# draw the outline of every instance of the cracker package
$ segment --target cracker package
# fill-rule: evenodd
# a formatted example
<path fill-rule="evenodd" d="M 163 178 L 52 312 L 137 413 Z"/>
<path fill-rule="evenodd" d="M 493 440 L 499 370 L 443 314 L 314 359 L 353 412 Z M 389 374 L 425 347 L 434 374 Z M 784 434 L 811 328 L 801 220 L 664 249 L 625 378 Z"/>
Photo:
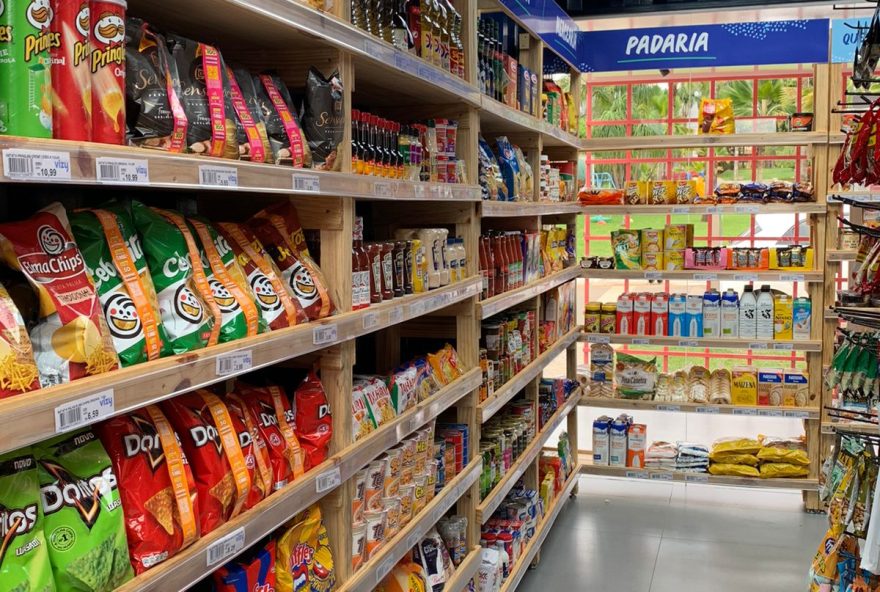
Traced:
<path fill-rule="evenodd" d="M 117 480 L 110 458 L 93 431 L 88 429 L 70 434 L 65 434 L 33 446 L 34 456 L 37 462 L 44 518 L 43 528 L 57 589 L 90 592 L 109 592 L 134 577 L 126 537 L 125 521 Z"/>
<path fill-rule="evenodd" d="M 122 367 L 158 358 L 166 352 L 167 339 L 161 321 L 156 292 L 132 218 L 127 210 L 117 205 L 104 209 L 75 212 L 69 216 L 72 231 L 80 247 L 103 308 L 104 316 Z"/>
<path fill-rule="evenodd" d="M 18 309 L 5 288 L 0 284 L 0 399 L 40 388 L 39 374 L 34 357 L 34 351 L 23 319 Z"/>
<path fill-rule="evenodd" d="M 251 487 L 248 493 L 243 509 L 248 510 L 273 492 L 273 484 L 271 464 L 268 447 L 259 429 L 258 420 L 251 410 L 237 394 L 229 393 L 225 399 L 232 423 L 238 437 L 239 443 L 251 481 Z"/>
<path fill-rule="evenodd" d="M 55 586 L 44 533 L 44 519 L 40 496 L 40 489 L 37 465 L 29 450 L 21 450 L 0 455 L 0 542 L 0 580 L 5 591 L 54 592 Z"/>
<path fill-rule="evenodd" d="M 106 324 L 99 299 L 85 264 L 83 255 L 74 240 L 65 210 L 61 204 L 53 203 L 27 220 L 0 224 L 0 251 L 6 264 L 24 274 L 39 296 L 40 308 L 40 321 L 30 334 L 42 387 L 50 386 L 116 369 L 118 361 L 110 332 Z"/>
<path fill-rule="evenodd" d="M 199 522 L 201 534 L 205 535 L 238 514 L 244 506 L 251 484 L 244 457 L 227 408 L 217 396 L 207 390 L 201 389 L 172 398 L 161 403 L 161 407 L 172 426 L 179 435 L 183 451 L 192 467 L 199 503 Z"/>
<path fill-rule="evenodd" d="M 388 422 L 393 420 L 396 416 L 390 393 L 384 381 L 375 377 L 367 376 L 354 376 L 354 387 L 362 389 L 363 394 L 366 405 L 368 411 L 374 427 L 379 427 Z"/>
<path fill-rule="evenodd" d="M 199 536 L 199 513 L 195 482 L 189 464 L 178 442 L 178 438 L 167 419 L 158 406 L 151 405 L 126 415 L 115 417 L 98 425 L 95 430 L 110 457 L 119 486 L 131 562 L 137 575 L 163 562 L 194 542 Z"/>
<path fill-rule="evenodd" d="M 418 370 L 415 365 L 409 365 L 395 370 L 388 379 L 390 391 L 395 410 L 398 415 L 418 404 L 419 400 L 418 387 Z"/>
<path fill-rule="evenodd" d="M 265 122 L 271 148 L 274 155 L 276 164 L 292 165 L 297 168 L 310 168 L 312 164 L 312 156 L 304 133 L 297 117 L 289 91 L 279 76 L 272 73 L 263 73 L 255 78 L 254 84 L 262 115 Z"/>
<path fill-rule="evenodd" d="M 320 464 L 327 458 L 332 431 L 332 419 L 331 410 L 322 383 L 315 372 L 310 372 L 295 391 L 293 396 L 294 426 L 296 436 L 302 448 L 304 456 L 304 470 L 308 470 Z"/>
<path fill-rule="evenodd" d="M 357 441 L 364 437 L 373 431 L 376 427 L 371 418 L 367 405 L 365 394 L 365 383 L 353 385 L 351 409 L 352 417 L 353 441 Z"/>

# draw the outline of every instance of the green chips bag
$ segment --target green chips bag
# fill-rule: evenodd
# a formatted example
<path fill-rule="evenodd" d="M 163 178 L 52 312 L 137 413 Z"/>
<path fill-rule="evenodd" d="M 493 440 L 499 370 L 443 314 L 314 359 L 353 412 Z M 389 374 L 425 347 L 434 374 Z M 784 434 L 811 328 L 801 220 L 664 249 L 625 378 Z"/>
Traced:
<path fill-rule="evenodd" d="M 81 211 L 68 215 L 74 236 L 85 259 L 85 263 L 94 282 L 115 347 L 122 365 L 127 366 L 158 358 L 169 351 L 165 344 L 167 340 L 159 315 L 157 297 L 140 241 L 129 212 L 118 205 L 99 210 Z"/>
<path fill-rule="evenodd" d="M 115 476 L 110 459 L 100 442 L 90 429 L 71 434 L 66 434 L 33 446 L 38 468 L 44 518 L 43 526 L 56 586 L 59 591 L 96 592 L 110 592 L 133 577 L 125 531 L 124 517 Z"/>
<path fill-rule="evenodd" d="M 17 592 L 53 592 L 55 588 L 43 528 L 43 515 L 40 503 L 40 491 L 36 461 L 27 450 L 0 455 L 0 589 Z"/>
<path fill-rule="evenodd" d="M 171 350 L 175 355 L 205 347 L 211 341 L 214 318 L 203 297 L 203 293 L 197 285 L 187 241 L 177 226 L 156 210 L 136 201 L 132 201 L 133 218 L 144 249 L 144 253 L 158 296 L 158 302 L 161 319 Z M 200 274 L 201 266 L 198 260 Z"/>

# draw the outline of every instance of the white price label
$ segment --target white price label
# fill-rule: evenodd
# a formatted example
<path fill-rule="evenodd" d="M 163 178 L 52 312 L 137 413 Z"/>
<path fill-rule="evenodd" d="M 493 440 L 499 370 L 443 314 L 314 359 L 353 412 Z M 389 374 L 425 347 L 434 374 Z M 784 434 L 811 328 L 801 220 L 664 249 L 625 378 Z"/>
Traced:
<path fill-rule="evenodd" d="M 402 306 L 398 306 L 391 310 L 389 314 L 389 320 L 391 324 L 396 324 L 402 322 L 404 317 L 404 312 Z"/>
<path fill-rule="evenodd" d="M 695 410 L 696 413 L 709 414 L 716 414 L 720 413 L 720 409 L 715 406 L 702 406 L 700 407 L 696 407 Z"/>
<path fill-rule="evenodd" d="M 342 483 L 340 468 L 336 467 L 327 471 L 318 476 L 316 480 L 316 492 L 320 494 L 324 493 L 337 487 Z"/>
<path fill-rule="evenodd" d="M 759 281 L 759 277 L 754 274 L 734 274 L 734 280 L 737 281 L 750 282 Z"/>
<path fill-rule="evenodd" d="M 445 185 L 442 190 L 443 198 L 448 199 L 452 199 L 454 196 L 453 189 L 450 185 Z"/>
<path fill-rule="evenodd" d="M 723 213 L 724 208 L 721 206 L 708 206 L 710 207 L 706 207 L 706 212 L 709 214 L 719 214 Z"/>
<path fill-rule="evenodd" d="M 312 192 L 320 192 L 320 177 L 316 175 L 295 173 L 293 175 L 293 187 L 295 191 Z"/>
<path fill-rule="evenodd" d="M 792 343 L 774 343 L 773 345 L 773 349 L 778 350 L 786 350 L 790 351 L 794 348 Z"/>
<path fill-rule="evenodd" d="M 390 557 L 377 567 L 376 575 L 376 579 L 377 585 L 381 583 L 387 576 L 391 571 L 397 563 L 397 558 L 393 557 Z"/>
<path fill-rule="evenodd" d="M 220 377 L 234 374 L 238 374 L 252 369 L 253 365 L 252 350 L 238 351 L 219 356 L 216 360 L 216 375 Z"/>
<path fill-rule="evenodd" d="M 768 345 L 766 342 L 752 342 L 748 344 L 748 349 L 767 349 Z"/>
<path fill-rule="evenodd" d="M 809 412 L 803 411 L 784 411 L 784 417 L 803 419 L 808 419 L 810 415 Z"/>
<path fill-rule="evenodd" d="M 804 274 L 780 274 L 780 281 L 785 282 L 804 282 L 805 278 L 804 279 Z"/>
<path fill-rule="evenodd" d="M 417 183 L 413 187 L 415 199 L 424 199 L 426 196 L 426 191 L 425 186 Z"/>
<path fill-rule="evenodd" d="M 689 214 L 691 211 L 691 207 L 689 206 L 673 206 L 672 209 L 672 214 Z"/>
<path fill-rule="evenodd" d="M 701 343 L 697 340 L 689 340 L 685 339 L 687 340 L 679 340 L 678 342 L 678 346 L 681 347 L 699 347 Z"/>
<path fill-rule="evenodd" d="M 760 409 L 757 411 L 757 415 L 763 417 L 784 417 L 784 413 L 782 410 L 770 409 Z"/>
<path fill-rule="evenodd" d="M 387 182 L 375 182 L 373 188 L 373 193 L 375 197 L 389 198 L 394 197 L 391 183 Z"/>
<path fill-rule="evenodd" d="M 409 314 L 410 318 L 412 318 L 424 315 L 426 311 L 426 303 L 424 300 L 420 300 L 409 305 Z"/>
<path fill-rule="evenodd" d="M 65 181 L 71 179 L 71 171 L 70 154 L 65 152 L 49 152 L 14 149 L 5 149 L 3 153 L 3 163 L 5 176 L 12 179 L 24 179 L 46 181 Z"/>
<path fill-rule="evenodd" d="M 658 280 L 663 279 L 663 273 L 661 272 L 645 272 L 644 274 L 644 278 L 650 280 Z"/>
<path fill-rule="evenodd" d="M 324 345 L 338 341 L 338 328 L 336 324 L 330 324 L 324 326 L 316 327 L 313 332 L 313 345 Z"/>
<path fill-rule="evenodd" d="M 396 432 L 397 440 L 402 440 L 418 427 L 415 416 L 402 419 L 397 425 L 395 430 Z"/>
<path fill-rule="evenodd" d="M 366 313 L 363 318 L 363 329 L 367 330 L 371 329 L 379 325 L 379 314 L 374 312 L 370 313 Z"/>
<path fill-rule="evenodd" d="M 652 342 L 652 340 L 648 338 L 634 338 L 631 340 L 631 344 L 636 345 L 650 345 Z"/>
<path fill-rule="evenodd" d="M 110 416 L 115 412 L 114 389 L 109 389 L 60 406 L 55 408 L 55 433 L 62 433 L 93 423 Z"/>
<path fill-rule="evenodd" d="M 716 281 L 718 278 L 717 273 L 694 273 L 694 279 L 698 281 Z"/>
<path fill-rule="evenodd" d="M 745 214 L 758 214 L 760 210 L 759 205 L 738 205 L 734 207 L 734 213 Z"/>
<path fill-rule="evenodd" d="M 747 416 L 757 416 L 757 410 L 745 408 L 741 409 L 734 408 L 732 411 L 732 415 Z"/>
<path fill-rule="evenodd" d="M 673 474 L 666 472 L 655 472 L 650 474 L 650 480 L 669 481 L 673 481 Z"/>
<path fill-rule="evenodd" d="M 133 184 L 149 184 L 149 172 L 148 161 L 144 160 L 130 160 L 110 158 L 96 158 L 96 170 L 97 180 L 102 183 Z"/>
<path fill-rule="evenodd" d="M 648 479 L 650 477 L 646 471 L 626 471 L 625 474 L 626 478 L 644 479 Z"/>
<path fill-rule="evenodd" d="M 406 548 L 411 549 L 415 547 L 418 543 L 421 537 L 419 532 L 414 532 L 409 535 L 406 540 Z"/>
<path fill-rule="evenodd" d="M 587 342 L 595 344 L 611 344 L 611 339 L 609 335 L 604 335 L 590 334 L 587 338 Z"/>
<path fill-rule="evenodd" d="M 203 165 L 199 167 L 200 184 L 204 186 L 223 187 L 229 187 L 231 188 L 238 187 L 238 172 L 236 168 L 210 165 Z"/>
<path fill-rule="evenodd" d="M 680 412 L 682 408 L 678 405 L 657 405 L 656 408 L 657 411 L 670 412 Z"/>
<path fill-rule="evenodd" d="M 429 189 L 430 195 L 432 199 L 440 199 L 441 197 L 441 192 L 442 194 L 441 187 L 438 185 L 433 185 L 429 187 Z"/>
<path fill-rule="evenodd" d="M 245 545 L 245 527 L 241 527 L 220 539 L 208 547 L 206 555 L 207 559 L 207 566 L 210 567 L 227 559 L 243 550 Z"/>
<path fill-rule="evenodd" d="M 685 481 L 689 483 L 708 483 L 709 480 L 708 475 L 694 474 L 686 474 L 685 477 Z"/>

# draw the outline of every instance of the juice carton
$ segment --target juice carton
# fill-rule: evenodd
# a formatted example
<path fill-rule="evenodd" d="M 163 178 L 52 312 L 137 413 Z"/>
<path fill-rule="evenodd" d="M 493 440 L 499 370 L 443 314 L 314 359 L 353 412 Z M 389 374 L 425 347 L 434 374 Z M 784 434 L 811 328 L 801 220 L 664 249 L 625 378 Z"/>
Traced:
<path fill-rule="evenodd" d="M 647 426 L 644 424 L 633 424 L 629 426 L 628 434 L 627 453 L 627 459 L 626 466 L 634 468 L 643 468 L 645 465 L 645 453 L 647 445 Z"/>
<path fill-rule="evenodd" d="M 755 369 L 751 367 L 734 367 L 731 373 L 731 396 L 732 404 L 744 406 L 755 406 L 757 403 L 757 374 Z"/>
<path fill-rule="evenodd" d="M 683 294 L 672 294 L 669 299 L 668 312 L 668 335 L 677 337 L 688 336 L 687 329 L 687 314 L 686 309 L 687 299 L 687 295 Z"/>
<path fill-rule="evenodd" d="M 793 301 L 791 296 L 777 291 L 774 295 L 774 340 L 793 340 Z"/>

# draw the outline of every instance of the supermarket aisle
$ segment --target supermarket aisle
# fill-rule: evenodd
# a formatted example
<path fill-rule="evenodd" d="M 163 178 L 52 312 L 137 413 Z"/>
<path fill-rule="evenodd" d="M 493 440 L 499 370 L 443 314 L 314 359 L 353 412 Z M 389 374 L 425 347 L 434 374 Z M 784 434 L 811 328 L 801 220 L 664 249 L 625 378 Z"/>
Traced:
<path fill-rule="evenodd" d="M 565 507 L 543 548 L 541 565 L 524 577 L 518 592 L 578 591 L 653 592 L 800 592 L 806 589 L 806 571 L 826 526 L 825 516 L 805 514 L 800 508 L 800 494 L 767 491 L 582 477 L 579 496 Z"/>

